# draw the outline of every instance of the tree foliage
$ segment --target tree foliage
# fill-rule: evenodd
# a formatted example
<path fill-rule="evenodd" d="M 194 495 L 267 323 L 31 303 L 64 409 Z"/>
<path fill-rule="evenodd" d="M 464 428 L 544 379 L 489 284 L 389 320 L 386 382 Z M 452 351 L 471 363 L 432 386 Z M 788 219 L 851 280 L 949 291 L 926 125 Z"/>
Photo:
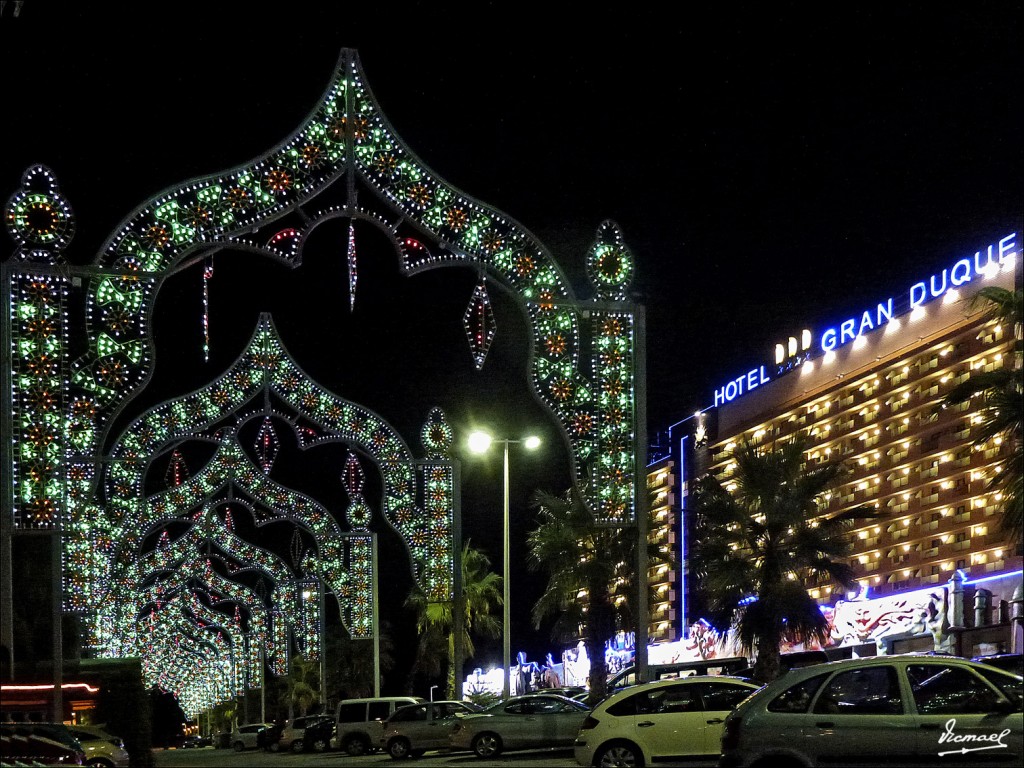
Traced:
<path fill-rule="evenodd" d="M 546 617 L 554 616 L 553 639 L 562 642 L 575 641 L 582 636 L 590 662 L 589 700 L 597 701 L 606 694 L 608 670 L 605 658 L 605 644 L 618 630 L 635 627 L 637 529 L 608 526 L 599 522 L 579 491 L 572 488 L 560 497 L 541 491 L 534 495 L 534 505 L 537 510 L 537 528 L 528 534 L 529 566 L 533 571 L 542 570 L 548 574 L 547 586 L 531 612 L 537 628 Z M 648 545 L 647 557 L 651 565 L 671 561 L 670 550 Z"/>
<path fill-rule="evenodd" d="M 1000 322 L 1013 334 L 1012 356 L 1002 368 L 971 374 L 970 378 L 957 385 L 944 396 L 942 408 L 972 401 L 980 403 L 978 414 L 981 420 L 972 426 L 973 443 L 979 446 L 997 437 L 1010 442 L 1010 457 L 989 480 L 987 489 L 1003 493 L 1003 512 L 999 526 L 1019 553 L 1024 535 L 1024 441 L 1022 437 L 1022 420 L 1024 416 L 1024 369 L 1021 362 L 1024 356 L 1022 292 L 988 285 L 965 299 L 969 311 L 981 310 L 983 319 Z"/>
<path fill-rule="evenodd" d="M 744 651 L 756 651 L 755 678 L 766 683 L 779 674 L 780 643 L 785 638 L 795 642 L 827 640 L 827 622 L 815 600 L 808 594 L 807 583 L 854 589 L 853 570 L 846 559 L 852 546 L 846 534 L 852 519 L 875 516 L 874 509 L 860 508 L 835 516 L 822 516 L 819 499 L 839 481 L 845 470 L 836 463 L 807 468 L 804 464 L 804 443 L 796 441 L 770 452 L 743 442 L 733 452 L 734 469 L 724 482 L 710 474 L 697 479 L 691 509 L 696 517 L 690 564 L 697 592 L 703 594 L 715 625 L 734 627 Z"/>
<path fill-rule="evenodd" d="M 444 675 L 446 680 L 446 695 L 450 698 L 462 698 L 455 679 L 455 632 L 454 609 L 451 601 L 428 601 L 419 588 L 415 588 L 405 603 L 416 611 L 419 636 L 414 663 L 410 671 L 409 690 L 416 673 L 435 679 Z M 467 540 L 461 551 L 463 614 L 462 638 L 463 662 L 475 655 L 474 637 L 499 637 L 501 629 L 500 621 L 492 612 L 502 605 L 502 578 L 491 570 L 491 563 L 484 551 L 474 548 Z"/>

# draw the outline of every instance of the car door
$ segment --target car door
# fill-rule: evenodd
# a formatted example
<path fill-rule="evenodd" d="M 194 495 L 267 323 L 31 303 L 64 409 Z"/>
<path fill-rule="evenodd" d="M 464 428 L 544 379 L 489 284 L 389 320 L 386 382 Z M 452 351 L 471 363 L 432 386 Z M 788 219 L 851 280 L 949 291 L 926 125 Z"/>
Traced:
<path fill-rule="evenodd" d="M 431 728 L 434 722 L 430 719 L 431 707 L 427 704 L 422 704 L 402 711 L 402 721 L 398 724 L 400 730 L 409 740 L 412 749 L 426 749 L 433 748 L 427 744 L 431 739 L 431 733 L 437 730 Z"/>
<path fill-rule="evenodd" d="M 836 672 L 820 688 L 810 711 L 803 716 L 802 739 L 803 751 L 813 754 L 820 763 L 853 766 L 869 766 L 894 763 L 903 764 L 912 757 L 915 749 L 916 725 L 903 699 L 896 665 L 870 665 Z"/>
<path fill-rule="evenodd" d="M 428 717 L 425 722 L 421 724 L 422 735 L 419 740 L 412 741 L 415 749 L 437 749 L 448 746 L 449 742 L 448 734 L 455 709 L 454 705 L 447 703 L 438 703 L 427 706 Z"/>
<path fill-rule="evenodd" d="M 991 673 L 987 675 L 964 666 L 941 662 L 931 663 L 922 662 L 905 665 L 906 673 L 916 711 L 918 756 L 922 764 L 952 760 L 955 756 L 978 762 L 1019 765 L 1024 757 L 1022 746 L 1021 685 L 1018 678 Z"/>
<path fill-rule="evenodd" d="M 708 755 L 719 755 L 721 748 L 721 740 L 725 718 L 738 704 L 749 696 L 757 688 L 724 681 L 709 681 L 691 686 L 697 688 L 701 696 L 705 726 L 703 734 L 703 742 L 702 753 Z"/>
<path fill-rule="evenodd" d="M 507 746 L 530 747 L 571 746 L 587 713 L 573 704 L 552 696 L 531 696 L 522 700 L 521 718 L 516 718 L 514 724 L 514 734 L 509 739 L 504 728 L 500 732 L 503 741 Z"/>
<path fill-rule="evenodd" d="M 636 698 L 636 715 L 634 721 L 634 738 L 645 747 L 652 761 L 676 756 L 705 754 L 704 735 L 707 725 L 699 686 L 681 681 L 675 684 L 650 689 Z M 719 754 L 717 746 L 712 753 Z"/>

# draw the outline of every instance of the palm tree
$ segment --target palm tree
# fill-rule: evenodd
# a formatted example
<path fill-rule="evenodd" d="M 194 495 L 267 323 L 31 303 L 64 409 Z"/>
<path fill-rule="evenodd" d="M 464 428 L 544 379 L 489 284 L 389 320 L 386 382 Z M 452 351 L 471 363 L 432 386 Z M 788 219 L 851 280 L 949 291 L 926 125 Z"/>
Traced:
<path fill-rule="evenodd" d="M 319 697 L 320 675 L 319 662 L 305 659 L 301 654 L 292 657 L 290 670 L 283 680 L 286 686 L 285 699 L 288 705 L 288 720 L 294 719 L 296 707 L 300 715 L 304 715 L 308 709 Z"/>
<path fill-rule="evenodd" d="M 374 646 L 371 639 L 353 639 L 343 627 L 338 626 L 327 633 L 328 658 L 332 662 L 327 668 L 328 695 L 339 699 L 371 697 L 374 692 Z M 382 676 L 394 668 L 394 644 L 389 622 L 381 618 L 378 642 L 378 662 Z"/>
<path fill-rule="evenodd" d="M 462 635 L 463 662 L 476 654 L 472 636 L 498 638 L 501 629 L 499 621 L 491 612 L 502 604 L 502 578 L 491 570 L 491 562 L 484 551 L 474 548 L 468 540 L 463 546 L 461 558 L 463 610 Z M 441 674 L 442 662 L 446 662 L 446 690 L 449 698 L 462 698 L 455 679 L 455 625 L 452 601 L 428 601 L 420 590 L 414 589 L 405 603 L 416 611 L 419 634 L 416 657 L 410 675 L 410 680 L 418 672 L 434 678 Z"/>
<path fill-rule="evenodd" d="M 845 560 L 852 545 L 845 533 L 851 520 L 875 516 L 874 510 L 860 508 L 830 517 L 821 516 L 819 500 L 846 470 L 836 463 L 807 469 L 804 464 L 804 443 L 795 441 L 771 452 L 743 443 L 732 452 L 736 467 L 724 482 L 709 474 L 697 480 L 692 505 L 695 529 L 691 551 L 691 567 L 696 583 L 696 593 L 705 597 L 713 622 L 733 627 L 745 652 L 756 651 L 754 678 L 766 683 L 779 675 L 781 642 L 785 637 L 795 642 L 824 641 L 828 636 L 827 622 L 814 599 L 809 596 L 805 583 L 834 584 L 850 590 L 856 586 L 852 568 Z"/>
<path fill-rule="evenodd" d="M 943 399 L 941 408 L 980 398 L 981 403 L 980 414 L 981 421 L 973 428 L 975 446 L 999 436 L 1010 443 L 1010 458 L 989 481 L 988 489 L 1003 491 L 1004 507 L 1000 527 L 1014 547 L 1021 548 L 1024 526 L 1024 441 L 1022 437 L 1022 420 L 1024 416 L 1024 369 L 1021 364 L 1024 353 L 1022 292 L 988 285 L 966 299 L 968 311 L 982 310 L 984 320 L 996 320 L 1009 326 L 1013 335 L 1013 355 L 1008 366 L 975 374 L 949 391 Z"/>
<path fill-rule="evenodd" d="M 588 700 L 594 702 L 606 695 L 608 670 L 605 658 L 605 644 L 619 629 L 633 625 L 632 597 L 637 539 L 635 529 L 612 527 L 599 523 L 579 491 L 571 488 L 561 498 L 541 490 L 535 494 L 534 503 L 538 510 L 538 527 L 528 535 L 530 570 L 544 569 L 548 574 L 547 586 L 532 611 L 535 627 L 539 628 L 544 618 L 554 615 L 553 638 L 560 641 L 575 640 L 582 633 L 590 664 Z M 668 552 L 649 544 L 648 557 L 652 564 L 668 561 Z"/>

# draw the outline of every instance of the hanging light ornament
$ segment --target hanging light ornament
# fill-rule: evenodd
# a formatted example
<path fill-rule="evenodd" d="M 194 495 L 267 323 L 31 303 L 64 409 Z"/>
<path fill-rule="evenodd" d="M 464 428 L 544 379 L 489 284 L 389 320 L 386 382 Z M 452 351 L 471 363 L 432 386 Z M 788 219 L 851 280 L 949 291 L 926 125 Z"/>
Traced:
<path fill-rule="evenodd" d="M 487 292 L 485 278 L 481 272 L 479 281 L 474 290 L 463 317 L 463 322 L 472 355 L 477 370 L 481 370 L 496 332 L 494 315 L 490 300 Z"/>
<path fill-rule="evenodd" d="M 291 544 L 291 556 L 293 565 L 297 570 L 300 566 L 305 552 L 303 541 L 298 529 L 297 527 L 293 533 Z"/>
<path fill-rule="evenodd" d="M 165 482 L 169 488 L 181 485 L 188 478 L 188 468 L 179 450 L 175 449 L 172 454 L 165 476 Z"/>
<path fill-rule="evenodd" d="M 203 271 L 203 322 L 204 344 L 204 361 L 209 362 L 209 282 L 213 275 L 214 271 L 214 265 L 212 256 L 206 259 Z"/>
<path fill-rule="evenodd" d="M 362 493 L 365 477 L 362 467 L 355 454 L 349 450 L 345 464 L 344 473 L 342 479 L 345 490 L 349 496 L 357 495 Z"/>
<path fill-rule="evenodd" d="M 350 219 L 348 235 L 348 244 L 347 255 L 350 310 L 354 309 L 355 294 L 357 279 L 357 265 L 355 241 L 354 230 L 354 222 Z"/>
<path fill-rule="evenodd" d="M 227 506 L 225 516 L 225 523 L 227 528 L 229 532 L 234 532 L 234 523 L 231 508 Z"/>
<path fill-rule="evenodd" d="M 257 435 L 255 448 L 259 457 L 260 465 L 265 474 L 269 474 L 277 455 L 279 448 L 279 441 L 270 418 L 268 415 L 264 420 Z"/>

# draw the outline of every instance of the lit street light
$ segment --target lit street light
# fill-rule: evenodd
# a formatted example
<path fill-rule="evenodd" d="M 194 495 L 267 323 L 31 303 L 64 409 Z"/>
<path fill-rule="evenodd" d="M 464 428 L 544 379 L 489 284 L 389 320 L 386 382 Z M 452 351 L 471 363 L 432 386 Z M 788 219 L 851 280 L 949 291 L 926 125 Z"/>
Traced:
<path fill-rule="evenodd" d="M 484 454 L 494 442 L 502 443 L 504 448 L 503 457 L 503 620 L 502 628 L 503 640 L 503 699 L 508 699 L 510 695 L 510 669 L 511 665 L 510 642 L 510 594 L 509 495 L 509 444 L 521 444 L 528 450 L 534 450 L 541 445 L 540 437 L 528 436 L 520 440 L 500 439 L 494 438 L 486 432 L 476 431 L 469 436 L 468 443 L 472 453 Z"/>

